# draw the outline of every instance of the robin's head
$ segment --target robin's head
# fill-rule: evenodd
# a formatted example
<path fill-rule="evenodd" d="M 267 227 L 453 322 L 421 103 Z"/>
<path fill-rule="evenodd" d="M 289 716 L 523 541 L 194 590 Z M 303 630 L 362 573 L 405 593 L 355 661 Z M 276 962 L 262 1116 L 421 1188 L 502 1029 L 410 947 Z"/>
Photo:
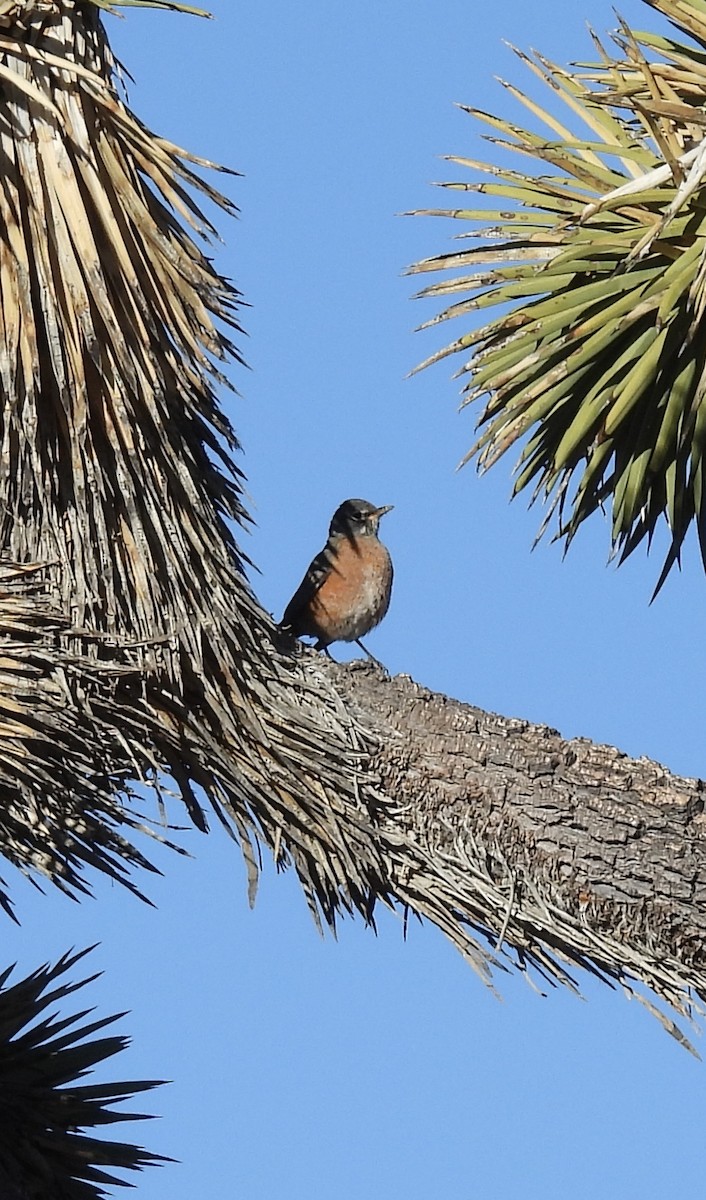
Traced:
<path fill-rule="evenodd" d="M 332 519 L 328 536 L 343 535 L 350 537 L 365 535 L 377 535 L 380 518 L 392 509 L 392 505 L 377 507 L 367 501 L 359 499 L 348 499 L 339 506 Z"/>

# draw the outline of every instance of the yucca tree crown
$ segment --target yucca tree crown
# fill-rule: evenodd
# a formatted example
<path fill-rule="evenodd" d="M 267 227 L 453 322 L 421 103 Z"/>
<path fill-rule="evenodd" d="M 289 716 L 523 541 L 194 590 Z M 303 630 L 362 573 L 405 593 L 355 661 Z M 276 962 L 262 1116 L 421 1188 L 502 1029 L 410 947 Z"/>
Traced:
<path fill-rule="evenodd" d="M 490 142 L 521 157 L 519 169 L 454 156 L 449 160 L 471 172 L 471 179 L 441 184 L 447 190 L 493 198 L 496 207 L 423 210 L 474 226 L 462 236 L 479 244 L 414 264 L 412 272 L 462 272 L 426 287 L 420 295 L 454 300 L 426 325 L 500 308 L 500 314 L 445 346 L 422 367 L 451 355 L 464 354 L 465 403 L 486 397 L 477 440 L 469 452 L 483 470 L 522 441 L 514 493 L 529 487 L 546 501 L 558 517 L 558 534 L 568 545 L 584 520 L 603 505 L 612 508 L 612 547 L 624 559 L 646 538 L 649 544 L 661 515 L 666 516 L 672 540 L 658 587 L 678 557 L 688 529 L 694 521 L 706 561 L 706 366 L 703 316 L 706 299 L 706 198 L 702 184 L 706 170 L 706 4 L 701 0 L 645 0 L 672 20 L 679 39 L 634 32 L 621 20 L 611 51 L 593 34 L 597 60 L 569 71 L 536 54 L 515 53 L 565 107 L 565 121 L 509 84 L 504 86 L 533 115 L 539 133 L 469 107 L 465 110 L 491 128 Z M 569 128 L 578 119 L 589 132 L 577 135 Z"/>

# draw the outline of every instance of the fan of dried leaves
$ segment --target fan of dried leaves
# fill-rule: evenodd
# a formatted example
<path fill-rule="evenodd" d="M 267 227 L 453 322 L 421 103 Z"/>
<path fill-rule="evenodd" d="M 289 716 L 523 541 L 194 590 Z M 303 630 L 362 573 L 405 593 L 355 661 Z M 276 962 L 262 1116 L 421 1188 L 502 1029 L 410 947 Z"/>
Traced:
<path fill-rule="evenodd" d="M 9 752 L 2 762 L 3 850 L 11 860 L 75 890 L 84 863 L 125 879 L 127 864 L 145 862 L 118 831 L 144 824 L 131 808 L 130 779 L 158 790 L 171 779 L 196 825 L 204 829 L 210 808 L 240 839 L 255 889 L 259 841 L 269 844 L 279 862 L 293 861 L 314 909 L 331 921 L 340 904 L 368 913 L 373 882 L 380 877 L 371 838 L 362 832 L 339 862 L 327 852 L 342 805 L 361 810 L 356 790 L 356 735 L 339 702 L 308 695 L 306 679 L 273 644 L 274 629 L 251 593 L 232 529 L 245 521 L 234 433 L 217 404 L 214 387 L 225 383 L 218 362 L 238 354 L 226 331 L 237 332 L 237 295 L 196 242 L 216 233 L 194 196 L 231 212 L 234 207 L 197 173 L 208 164 L 149 132 L 123 103 L 97 8 L 65 0 L 4 4 L 0 13 L 0 153 L 0 292 L 5 319 L 0 332 L 0 523 L 6 582 L 0 594 L 4 631 L 2 730 Z"/>

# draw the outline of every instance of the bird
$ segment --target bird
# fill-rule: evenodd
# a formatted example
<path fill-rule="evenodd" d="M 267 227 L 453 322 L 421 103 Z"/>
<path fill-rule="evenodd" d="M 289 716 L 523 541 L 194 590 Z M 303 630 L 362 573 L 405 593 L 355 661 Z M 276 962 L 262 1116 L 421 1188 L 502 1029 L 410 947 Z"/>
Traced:
<path fill-rule="evenodd" d="M 363 499 L 347 499 L 337 508 L 331 521 L 326 545 L 312 561 L 301 583 L 286 608 L 279 627 L 297 636 L 310 636 L 317 639 L 315 649 L 329 653 L 328 646 L 337 641 L 355 642 L 373 662 L 378 662 L 362 642 L 362 637 L 381 622 L 389 607 L 393 578 L 393 568 L 389 552 L 377 536 L 381 518 L 393 509 L 393 505 L 378 507 Z"/>

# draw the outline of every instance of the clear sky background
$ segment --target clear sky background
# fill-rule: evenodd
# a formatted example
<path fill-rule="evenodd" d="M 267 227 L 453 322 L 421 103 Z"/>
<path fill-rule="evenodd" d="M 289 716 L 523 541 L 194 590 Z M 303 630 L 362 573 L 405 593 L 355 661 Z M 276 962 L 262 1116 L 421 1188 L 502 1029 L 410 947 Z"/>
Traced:
<path fill-rule="evenodd" d="M 277 617 L 322 542 L 334 507 L 349 495 L 396 506 L 382 527 L 397 568 L 392 610 L 369 645 L 391 670 L 488 709 L 527 718 L 657 759 L 683 775 L 705 775 L 703 577 L 695 542 L 654 605 L 648 603 L 662 560 L 639 555 L 621 570 L 606 566 L 609 529 L 597 519 L 579 536 L 566 560 L 549 542 L 529 553 L 541 513 L 509 501 L 511 461 L 503 462 L 484 479 L 454 468 L 471 441 L 475 413 L 457 413 L 458 389 L 448 362 L 406 382 L 404 374 L 455 330 L 412 334 L 433 309 L 409 299 L 419 283 L 400 274 L 409 261 L 452 248 L 453 223 L 395 215 L 444 201 L 428 184 L 454 173 L 438 155 L 483 153 L 477 126 L 452 104 L 461 101 L 524 119 L 494 75 L 524 84 L 526 74 L 502 38 L 564 62 L 593 57 L 584 19 L 603 32 L 616 24 L 608 0 L 481 5 L 462 0 L 359 0 L 355 3 L 212 0 L 216 21 L 127 10 L 126 20 L 106 19 L 115 49 L 135 77 L 130 102 L 154 130 L 245 173 L 225 185 L 243 213 L 239 222 L 223 221 L 217 264 L 244 292 L 247 370 L 233 372 L 241 398 L 226 401 L 243 443 L 255 528 L 243 547 L 260 569 L 253 586 Z M 3 960 L 25 970 L 98 940 L 92 966 L 106 971 L 89 996 L 101 1012 L 131 1010 L 120 1026 L 135 1039 L 115 1073 L 174 1081 L 139 1104 L 164 1118 L 135 1130 L 144 1145 L 182 1161 L 137 1181 L 144 1200 L 242 1196 L 252 1200 L 476 1200 L 703 1197 L 706 1159 L 703 1125 L 706 1072 L 639 1005 L 583 978 L 584 1002 L 560 991 L 542 999 L 515 975 L 498 980 L 504 1002 L 497 1002 L 435 930 L 412 923 L 405 944 L 399 919 L 382 914 L 378 938 L 355 922 L 343 924 L 338 941 L 317 935 L 293 876 L 265 872 L 256 909 L 249 912 L 240 852 L 217 827 L 212 836 L 184 833 L 191 860 L 158 854 L 164 878 L 144 879 L 156 909 L 99 882 L 95 900 L 76 905 L 52 891 L 44 898 L 20 880 L 15 890 L 22 929 L 6 928 Z M 638 29 L 659 25 L 647 6 L 627 0 L 620 10 Z"/>

